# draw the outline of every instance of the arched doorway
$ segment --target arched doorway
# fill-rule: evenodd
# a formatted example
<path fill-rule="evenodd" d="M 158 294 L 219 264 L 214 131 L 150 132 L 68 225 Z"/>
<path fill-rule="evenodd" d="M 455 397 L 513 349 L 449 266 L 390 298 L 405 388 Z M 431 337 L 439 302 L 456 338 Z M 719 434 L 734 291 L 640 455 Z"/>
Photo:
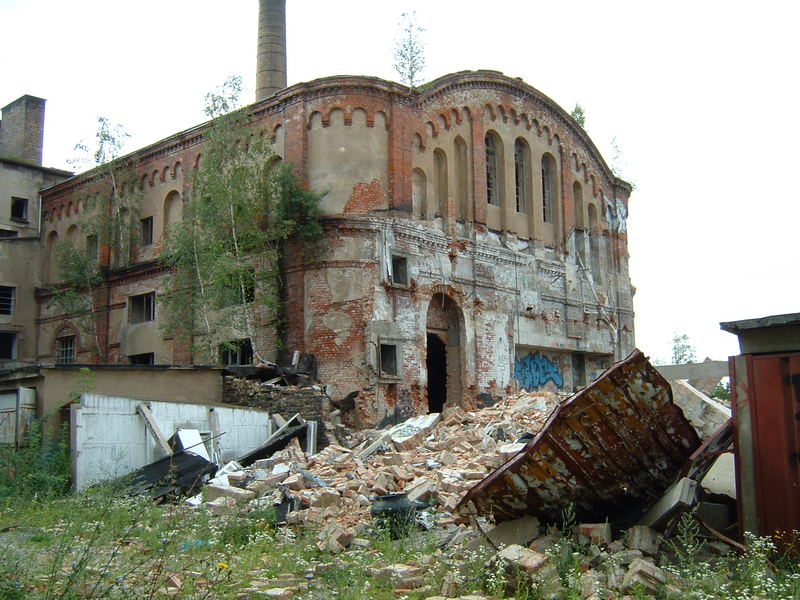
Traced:
<path fill-rule="evenodd" d="M 461 348 L 462 334 L 462 322 L 460 310 L 454 301 L 446 295 L 440 293 L 433 296 L 429 305 L 426 320 L 426 366 L 428 378 L 427 383 L 428 413 L 441 412 L 445 406 L 456 406 L 461 404 L 462 396 L 462 374 L 463 364 Z"/>

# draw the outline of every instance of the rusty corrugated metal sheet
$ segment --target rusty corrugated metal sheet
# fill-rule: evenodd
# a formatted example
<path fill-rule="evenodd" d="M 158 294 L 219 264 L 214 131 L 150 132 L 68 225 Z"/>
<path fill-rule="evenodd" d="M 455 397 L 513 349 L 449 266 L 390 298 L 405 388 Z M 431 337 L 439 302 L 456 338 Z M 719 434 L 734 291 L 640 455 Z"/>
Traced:
<path fill-rule="evenodd" d="M 638 349 L 627 358 L 615 364 L 596 380 L 555 409 L 542 429 L 518 454 L 473 487 L 461 501 L 459 508 L 469 512 L 468 503 L 473 503 L 479 514 L 492 515 L 498 522 L 530 514 L 558 521 L 562 510 L 570 503 L 574 505 L 578 519 L 608 520 L 621 524 L 635 519 L 662 494 L 700 443 L 698 436 L 681 411 L 673 402 L 670 386 Z"/>

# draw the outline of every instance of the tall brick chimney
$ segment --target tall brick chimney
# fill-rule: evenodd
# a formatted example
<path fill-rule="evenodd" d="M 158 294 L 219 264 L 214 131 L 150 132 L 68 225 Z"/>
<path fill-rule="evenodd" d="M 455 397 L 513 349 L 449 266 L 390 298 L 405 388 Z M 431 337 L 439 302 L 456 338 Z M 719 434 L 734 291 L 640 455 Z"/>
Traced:
<path fill-rule="evenodd" d="M 286 68 L 286 35 L 285 12 L 285 0 L 260 0 L 259 12 L 256 90 L 256 102 L 262 100 L 287 86 Z"/>
<path fill-rule="evenodd" d="M 2 108 L 2 121 L 0 121 L 0 155 L 31 161 L 41 166 L 42 160 L 45 104 L 46 100 L 28 95 L 21 97 Z"/>

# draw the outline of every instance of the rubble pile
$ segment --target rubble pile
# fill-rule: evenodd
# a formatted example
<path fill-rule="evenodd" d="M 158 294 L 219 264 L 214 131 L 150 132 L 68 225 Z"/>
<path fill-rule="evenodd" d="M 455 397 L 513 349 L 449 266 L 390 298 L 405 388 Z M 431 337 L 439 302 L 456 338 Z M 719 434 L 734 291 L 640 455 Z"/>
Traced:
<path fill-rule="evenodd" d="M 520 451 L 528 440 L 540 429 L 558 402 L 558 396 L 548 392 L 523 392 L 478 411 L 467 412 L 459 408 L 446 409 L 443 413 L 420 416 L 385 430 L 369 432 L 362 443 L 351 448 L 333 444 L 313 455 L 304 454 L 296 438 L 284 449 L 243 469 L 230 465 L 206 487 L 202 503 L 216 515 L 275 506 L 289 524 L 304 522 L 322 527 L 321 545 L 335 552 L 347 546 L 356 537 L 356 530 L 370 521 L 370 508 L 375 497 L 402 492 L 417 506 L 436 506 L 439 523 L 445 524 L 459 520 L 451 515 L 464 494 L 477 482 Z"/>

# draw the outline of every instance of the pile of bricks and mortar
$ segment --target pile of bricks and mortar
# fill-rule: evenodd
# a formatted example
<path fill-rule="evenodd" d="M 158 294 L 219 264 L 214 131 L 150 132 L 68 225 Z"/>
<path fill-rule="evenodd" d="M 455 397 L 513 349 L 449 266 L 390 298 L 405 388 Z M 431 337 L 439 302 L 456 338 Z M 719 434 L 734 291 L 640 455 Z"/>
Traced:
<path fill-rule="evenodd" d="M 446 541 L 434 556 L 424 556 L 410 564 L 375 564 L 370 568 L 373 578 L 395 587 L 398 594 L 423 587 L 431 599 L 481 597 L 457 595 L 463 583 L 456 562 L 443 571 L 439 590 L 423 586 L 427 573 L 448 563 L 448 553 L 483 547 L 489 568 L 507 570 L 509 583 L 520 580 L 519 574 L 555 598 L 561 588 L 550 549 L 558 543 L 559 536 L 553 535 L 533 516 L 493 526 L 481 519 L 467 524 L 464 517 L 454 513 L 457 504 L 471 487 L 520 451 L 526 442 L 520 438 L 540 431 L 559 398 L 548 392 L 523 392 L 482 410 L 467 412 L 459 408 L 446 409 L 443 413 L 416 417 L 386 430 L 353 432 L 347 447 L 334 443 L 314 455 L 305 454 L 295 438 L 287 448 L 206 486 L 201 506 L 220 517 L 290 503 L 293 509 L 286 516 L 287 525 L 310 524 L 317 532 L 317 545 L 321 552 L 366 552 L 371 542 L 362 537 L 373 525 L 369 512 L 375 497 L 402 491 L 410 501 L 431 505 L 427 525 L 437 530 Z M 623 598 L 631 591 L 653 593 L 670 587 L 669 575 L 655 563 L 663 541 L 658 531 L 638 525 L 613 537 L 609 523 L 576 525 L 573 536 L 584 549 L 579 583 L 584 598 Z M 287 598 L 304 587 L 300 585 L 282 588 Z"/>

